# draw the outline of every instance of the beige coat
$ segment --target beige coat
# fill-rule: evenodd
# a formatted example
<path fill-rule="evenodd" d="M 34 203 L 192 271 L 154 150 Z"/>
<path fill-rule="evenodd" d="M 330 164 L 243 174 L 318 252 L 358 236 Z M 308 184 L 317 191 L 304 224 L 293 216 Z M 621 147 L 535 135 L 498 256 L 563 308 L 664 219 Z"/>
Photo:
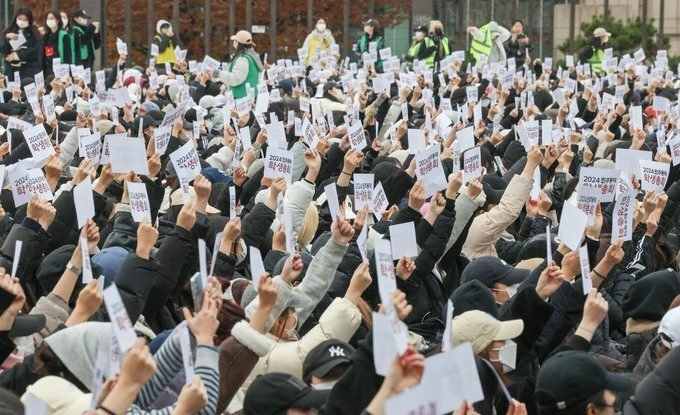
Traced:
<path fill-rule="evenodd" d="M 467 258 L 471 260 L 481 256 L 497 256 L 495 244 L 507 227 L 511 225 L 519 216 L 533 185 L 533 177 L 523 173 L 513 177 L 503 194 L 500 203 L 489 211 L 476 217 L 473 221 L 462 251 Z"/>

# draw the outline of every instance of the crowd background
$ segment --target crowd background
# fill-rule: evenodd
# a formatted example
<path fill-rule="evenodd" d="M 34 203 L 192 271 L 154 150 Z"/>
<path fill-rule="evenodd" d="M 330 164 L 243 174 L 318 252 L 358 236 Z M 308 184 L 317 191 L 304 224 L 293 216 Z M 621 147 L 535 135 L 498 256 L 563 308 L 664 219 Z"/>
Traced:
<path fill-rule="evenodd" d="M 599 414 L 676 413 L 680 405 L 677 344 L 680 340 L 680 280 L 677 270 L 680 155 L 678 80 L 663 49 L 651 60 L 642 49 L 618 59 L 610 46 L 611 32 L 594 28 L 588 45 L 560 66 L 550 59 L 535 59 L 522 21 L 492 22 L 451 35 L 438 20 L 414 29 L 412 48 L 402 57 L 385 47 L 380 21 L 366 19 L 353 56 L 342 56 L 322 17 L 292 59 L 267 62 L 250 33 L 242 30 L 229 37 L 229 60 L 190 56 L 168 20 L 157 21 L 146 67 L 128 65 L 129 44 L 116 38 L 117 62 L 111 69 L 95 69 L 102 27 L 82 10 L 36 14 L 20 7 L 0 42 L 9 69 L 0 79 L 2 210 L 0 349 L 3 362 L 1 410 L 12 413 L 74 413 L 242 413 L 246 414 L 313 413 Z M 453 50 L 446 36 L 469 36 L 470 50 Z M 35 22 L 44 20 L 49 31 L 43 35 Z"/>

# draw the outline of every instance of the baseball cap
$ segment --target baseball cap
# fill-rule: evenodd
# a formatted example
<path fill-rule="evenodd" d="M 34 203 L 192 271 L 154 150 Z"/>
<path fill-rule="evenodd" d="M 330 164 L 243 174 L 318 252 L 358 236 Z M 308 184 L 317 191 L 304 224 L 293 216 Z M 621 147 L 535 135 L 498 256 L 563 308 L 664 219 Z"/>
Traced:
<path fill-rule="evenodd" d="M 73 12 L 73 17 L 76 18 L 80 17 L 88 19 L 90 19 L 92 18 L 88 15 L 87 15 L 86 11 L 82 9 L 78 9 Z"/>
<path fill-rule="evenodd" d="M 26 391 L 21 399 L 24 405 L 27 401 L 29 394 L 39 399 L 47 405 L 47 413 L 54 415 L 80 414 L 89 409 L 92 394 L 82 392 L 74 385 L 68 381 L 60 377 L 54 376 L 47 376 L 38 380 L 33 384 L 27 387 Z"/>
<path fill-rule="evenodd" d="M 676 307 L 668 311 L 663 317 L 660 324 L 658 332 L 662 337 L 662 341 L 670 350 L 680 343 L 680 307 Z"/>
<path fill-rule="evenodd" d="M 329 81 L 325 83 L 323 87 L 323 91 L 324 93 L 333 88 L 341 89 L 342 87 L 342 85 L 336 82 L 332 81 Z"/>
<path fill-rule="evenodd" d="M 288 409 L 320 408 L 327 400 L 330 390 L 315 390 L 298 378 L 289 374 L 274 372 L 257 377 L 249 387 L 245 395 L 243 409 L 243 415 L 267 415 L 282 414 Z"/>
<path fill-rule="evenodd" d="M 657 114 L 656 111 L 653 106 L 649 105 L 651 106 L 646 107 L 644 112 L 647 117 L 656 117 Z"/>
<path fill-rule="evenodd" d="M 253 44 L 252 36 L 250 32 L 243 30 L 238 31 L 235 35 L 231 36 L 231 40 L 236 40 L 238 43 L 243 44 L 255 46 L 254 42 Z"/>
<path fill-rule="evenodd" d="M 303 379 L 309 381 L 312 376 L 320 378 L 325 376 L 334 368 L 342 364 L 349 364 L 351 357 L 355 350 L 351 345 L 336 339 L 329 339 L 319 344 L 310 351 L 304 361 L 303 366 Z"/>
<path fill-rule="evenodd" d="M 540 412 L 563 410 L 588 399 L 602 390 L 607 389 L 614 391 L 626 391 L 635 389 L 635 382 L 627 376 L 607 372 L 602 364 L 587 352 L 573 350 L 561 352 L 546 360 L 540 370 L 536 380 L 535 399 Z"/>
<path fill-rule="evenodd" d="M 142 126 L 144 128 L 151 126 L 157 127 L 161 123 L 151 116 L 147 114 L 136 117 L 134 120 L 132 127 L 132 135 L 137 136 L 139 132 L 140 123 L 143 123 Z"/>
<path fill-rule="evenodd" d="M 375 29 L 379 29 L 380 26 L 378 21 L 375 19 L 368 19 L 367 21 L 363 22 L 363 26 L 371 26 Z"/>
<path fill-rule="evenodd" d="M 184 205 L 184 199 L 182 193 L 182 189 L 178 188 L 171 194 L 170 199 L 170 206 L 179 206 Z M 212 206 L 208 204 L 206 208 L 206 214 L 211 216 L 216 215 L 220 215 L 221 211 Z M 193 186 L 189 186 L 189 194 L 192 200 L 196 200 L 196 193 Z M 172 163 L 168 163 L 169 166 Z"/>
<path fill-rule="evenodd" d="M 416 32 L 422 32 L 426 34 L 429 32 L 429 28 L 428 27 L 424 25 L 420 25 L 413 31 Z"/>
<path fill-rule="evenodd" d="M 471 261 L 466 267 L 461 274 L 461 283 L 474 280 L 478 280 L 487 287 L 491 288 L 493 284 L 499 282 L 509 286 L 523 282 L 529 274 L 529 270 L 516 268 L 508 264 L 503 260 L 494 256 L 482 256 Z"/>
<path fill-rule="evenodd" d="M 504 321 L 500 321 L 485 312 L 477 310 L 472 310 L 464 313 L 453 319 L 452 324 L 452 341 L 455 346 L 467 342 L 471 343 L 474 353 L 478 354 L 494 341 L 512 340 L 522 334 L 524 322 L 520 319 Z"/>
<path fill-rule="evenodd" d="M 599 27 L 594 30 L 593 35 L 595 37 L 610 37 L 613 35 L 612 34 L 606 31 L 607 30 L 601 27 Z"/>

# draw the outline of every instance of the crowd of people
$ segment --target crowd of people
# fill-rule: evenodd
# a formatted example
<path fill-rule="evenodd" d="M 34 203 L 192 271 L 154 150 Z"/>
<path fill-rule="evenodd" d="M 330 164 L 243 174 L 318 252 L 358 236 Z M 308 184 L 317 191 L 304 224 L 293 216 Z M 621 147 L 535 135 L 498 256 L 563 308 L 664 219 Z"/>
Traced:
<path fill-rule="evenodd" d="M 258 55 L 252 35 L 243 29 L 229 38 L 234 51 L 229 63 L 206 56 L 187 56 L 170 22 L 159 20 L 147 67 L 127 65 L 127 44 L 118 41 L 119 59 L 111 69 L 93 70 L 94 50 L 100 45 L 99 27 L 84 11 L 47 13 L 42 36 L 29 9 L 19 8 L 0 45 L 9 69 L 0 78 L 0 237 L 0 414 L 459 414 L 674 414 L 680 411 L 680 276 L 678 272 L 680 179 L 679 82 L 664 50 L 649 58 L 641 50 L 618 57 L 606 44 L 611 34 L 599 27 L 587 49 L 558 68 L 551 58 L 535 59 L 521 20 L 506 29 L 496 22 L 468 28 L 470 51 L 453 51 L 440 21 L 416 27 L 413 45 L 401 59 L 385 46 L 378 20 L 367 20 L 354 57 L 343 57 L 322 18 L 293 58 L 268 63 Z"/>

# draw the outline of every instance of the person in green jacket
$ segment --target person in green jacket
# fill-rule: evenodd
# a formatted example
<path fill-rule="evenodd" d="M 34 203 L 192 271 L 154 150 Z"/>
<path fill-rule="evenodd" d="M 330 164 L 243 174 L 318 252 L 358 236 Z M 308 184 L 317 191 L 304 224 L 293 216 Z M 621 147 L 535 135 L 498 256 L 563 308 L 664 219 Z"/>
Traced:
<path fill-rule="evenodd" d="M 428 26 L 422 25 L 414 30 L 413 43 L 404 58 L 409 69 L 411 69 L 415 60 L 424 61 L 428 68 L 433 68 L 435 61 L 436 46 L 433 40 L 428 35 Z"/>
<path fill-rule="evenodd" d="M 378 72 L 382 72 L 382 68 L 383 62 L 380 58 L 379 51 L 385 47 L 383 38 L 380 33 L 380 25 L 378 21 L 374 19 L 368 19 L 364 24 L 364 33 L 357 43 L 357 52 L 359 53 L 361 61 L 363 62 L 364 53 L 369 53 L 370 45 L 371 43 L 375 43 L 376 47 L 377 60 L 374 69 Z"/>
<path fill-rule="evenodd" d="M 235 99 L 242 98 L 247 96 L 247 90 L 246 85 L 250 85 L 254 90 L 254 95 L 257 96 L 257 85 L 259 81 L 260 74 L 264 67 L 259 56 L 253 49 L 255 45 L 252 40 L 252 36 L 248 31 L 242 30 L 230 38 L 236 51 L 228 70 L 220 72 L 220 80 L 229 87 Z"/>
<path fill-rule="evenodd" d="M 73 52 L 71 38 L 66 30 L 61 29 L 60 13 L 51 11 L 47 13 L 45 23 L 45 34 L 43 37 L 42 69 L 45 76 L 53 75 L 53 62 L 55 58 L 59 58 L 62 64 L 73 64 Z"/>
<path fill-rule="evenodd" d="M 80 9 L 75 11 L 73 15 L 73 34 L 75 42 L 75 47 L 74 52 L 76 65 L 80 64 L 87 68 L 92 68 L 95 60 L 95 51 L 101 47 L 101 38 L 99 28 L 99 22 L 96 21 L 89 23 L 90 18 L 84 10 Z"/>
<path fill-rule="evenodd" d="M 590 40 L 588 45 L 579 55 L 579 60 L 581 64 L 589 63 L 591 67 L 592 73 L 596 74 L 600 72 L 602 67 L 602 62 L 605 58 L 605 54 L 604 50 L 609 46 L 607 44 L 611 34 L 601 27 L 594 30 L 593 36 Z"/>

